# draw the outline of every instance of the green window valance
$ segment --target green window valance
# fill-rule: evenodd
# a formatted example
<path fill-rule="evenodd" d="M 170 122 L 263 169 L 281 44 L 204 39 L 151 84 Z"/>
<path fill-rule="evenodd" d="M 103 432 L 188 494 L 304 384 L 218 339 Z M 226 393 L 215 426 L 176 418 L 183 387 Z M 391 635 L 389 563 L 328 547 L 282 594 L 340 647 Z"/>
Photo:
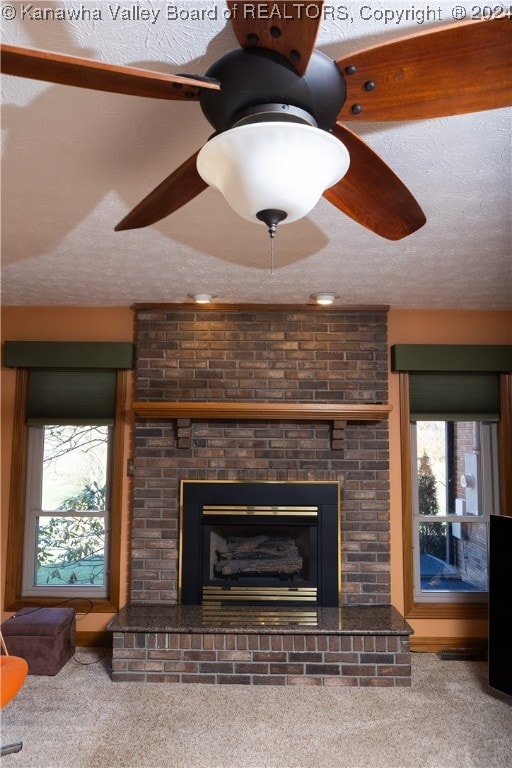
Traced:
<path fill-rule="evenodd" d="M 29 369 L 27 412 L 27 423 L 66 424 L 109 424 L 115 421 L 116 408 L 117 370 L 134 367 L 134 344 L 122 342 L 52 342 L 6 341 L 4 349 L 4 366 Z"/>
<path fill-rule="evenodd" d="M 130 369 L 134 367 L 134 344 L 127 342 L 56 342 L 22 341 L 6 341 L 4 347 L 4 366 L 20 368 L 97 369 Z"/>
<path fill-rule="evenodd" d="M 412 420 L 426 419 L 431 420 L 441 420 L 494 421 L 499 420 L 500 406 L 500 389 L 499 374 L 512 371 L 512 345 L 394 345 L 391 349 L 391 361 L 392 371 L 401 371 L 409 373 L 410 416 Z"/>
<path fill-rule="evenodd" d="M 474 373 L 504 373 L 512 371 L 512 345 L 460 345 L 398 344 L 391 347 L 391 371 L 435 373 L 435 372 Z"/>

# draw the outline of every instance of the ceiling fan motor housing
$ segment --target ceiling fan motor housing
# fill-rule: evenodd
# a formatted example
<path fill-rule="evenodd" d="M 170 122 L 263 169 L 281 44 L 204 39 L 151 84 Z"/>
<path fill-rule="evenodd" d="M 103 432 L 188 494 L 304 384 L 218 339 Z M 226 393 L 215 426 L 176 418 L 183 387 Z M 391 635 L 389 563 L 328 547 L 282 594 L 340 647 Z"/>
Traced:
<path fill-rule="evenodd" d="M 271 104 L 267 117 L 262 111 L 260 119 L 272 119 L 273 114 L 278 113 L 279 119 L 286 119 L 313 124 L 324 130 L 330 130 L 337 118 L 345 101 L 346 93 L 345 81 L 341 72 L 334 62 L 319 51 L 314 50 L 304 76 L 299 76 L 287 58 L 269 49 L 263 48 L 246 48 L 234 50 L 222 57 L 209 68 L 206 75 L 218 79 L 222 85 L 220 91 L 202 90 L 200 94 L 200 106 L 206 118 L 218 133 L 234 126 L 244 114 L 258 112 L 256 108 Z"/>

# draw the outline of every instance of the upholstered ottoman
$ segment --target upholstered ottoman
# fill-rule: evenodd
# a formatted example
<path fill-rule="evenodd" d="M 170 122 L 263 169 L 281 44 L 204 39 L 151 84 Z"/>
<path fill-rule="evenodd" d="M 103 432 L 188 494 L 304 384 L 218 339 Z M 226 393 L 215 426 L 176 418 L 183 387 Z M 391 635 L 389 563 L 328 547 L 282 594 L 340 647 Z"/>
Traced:
<path fill-rule="evenodd" d="M 49 608 L 45 607 L 29 607 L 22 609 L 2 624 L 1 629 L 9 654 L 23 657 L 28 663 L 28 674 L 35 675 L 56 675 L 73 654 L 75 646 L 75 609 L 68 607 Z"/>

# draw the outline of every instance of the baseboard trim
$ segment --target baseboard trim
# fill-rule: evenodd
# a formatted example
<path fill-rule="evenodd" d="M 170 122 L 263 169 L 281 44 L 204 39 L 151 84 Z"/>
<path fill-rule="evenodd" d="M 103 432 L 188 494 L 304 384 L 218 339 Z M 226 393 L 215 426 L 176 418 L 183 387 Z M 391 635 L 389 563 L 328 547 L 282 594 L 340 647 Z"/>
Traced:
<path fill-rule="evenodd" d="M 89 647 L 108 648 L 112 646 L 112 633 L 107 631 L 91 632 L 78 631 L 76 634 L 76 646 L 81 647 Z"/>
<path fill-rule="evenodd" d="M 410 648 L 412 652 L 421 652 L 436 653 L 445 651 L 462 650 L 470 650 L 478 652 L 484 652 L 487 648 L 487 638 L 471 638 L 449 637 L 417 637 L 413 635 L 410 642 Z"/>

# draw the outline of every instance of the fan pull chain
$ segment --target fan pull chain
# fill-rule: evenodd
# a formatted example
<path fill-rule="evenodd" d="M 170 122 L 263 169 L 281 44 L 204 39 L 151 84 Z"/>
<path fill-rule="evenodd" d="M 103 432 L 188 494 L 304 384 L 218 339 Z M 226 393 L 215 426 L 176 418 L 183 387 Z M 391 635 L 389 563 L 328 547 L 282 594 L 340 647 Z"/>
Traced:
<path fill-rule="evenodd" d="M 278 209 L 264 209 L 257 212 L 256 217 L 267 225 L 268 231 L 270 238 L 270 271 L 272 275 L 274 272 L 274 239 L 276 232 L 277 224 L 287 218 L 287 214 L 285 211 Z"/>

